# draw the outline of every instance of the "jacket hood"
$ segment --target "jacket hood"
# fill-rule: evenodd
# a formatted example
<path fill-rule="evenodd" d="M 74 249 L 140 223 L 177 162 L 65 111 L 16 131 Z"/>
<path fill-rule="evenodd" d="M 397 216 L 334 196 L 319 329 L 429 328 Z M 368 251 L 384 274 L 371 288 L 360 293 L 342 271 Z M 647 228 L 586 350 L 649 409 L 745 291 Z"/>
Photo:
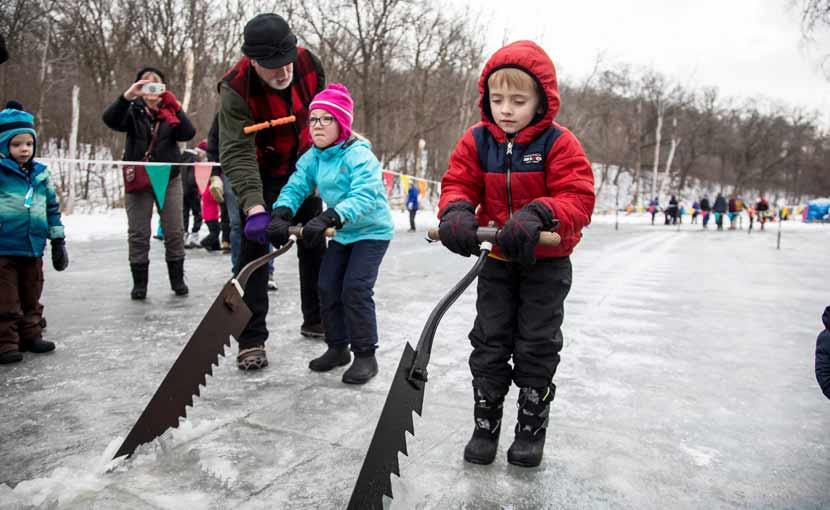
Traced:
<path fill-rule="evenodd" d="M 37 136 L 34 124 L 34 117 L 29 113 L 21 110 L 10 108 L 0 110 L 0 157 L 10 158 L 10 141 L 16 136 L 22 134 L 29 134 L 33 137 L 34 143 L 34 149 L 32 153 L 32 159 L 37 149 Z"/>
<path fill-rule="evenodd" d="M 830 330 L 830 306 L 829 306 L 827 307 L 826 307 L 822 317 L 822 319 L 826 329 Z"/>
<path fill-rule="evenodd" d="M 560 99 L 555 67 L 551 59 L 543 49 L 532 41 L 524 40 L 506 45 L 494 53 L 487 62 L 484 67 L 479 80 L 479 84 L 481 119 L 497 140 L 503 140 L 507 135 L 495 124 L 489 104 L 489 89 L 487 81 L 492 73 L 503 68 L 514 68 L 522 70 L 533 77 L 542 92 L 542 99 L 543 113 L 536 116 L 529 125 L 519 132 L 516 141 L 522 143 L 533 139 L 546 129 L 551 126 L 560 108 Z"/>

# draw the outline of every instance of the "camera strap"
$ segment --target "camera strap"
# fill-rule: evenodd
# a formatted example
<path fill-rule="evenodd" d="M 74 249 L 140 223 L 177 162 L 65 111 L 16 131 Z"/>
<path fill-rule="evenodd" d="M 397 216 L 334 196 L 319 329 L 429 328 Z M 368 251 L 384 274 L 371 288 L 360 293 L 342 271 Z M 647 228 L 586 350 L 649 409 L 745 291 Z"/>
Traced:
<path fill-rule="evenodd" d="M 146 151 L 143 158 L 143 161 L 149 161 L 151 154 L 153 148 L 157 139 L 158 129 L 159 129 L 160 121 L 155 119 L 154 125 L 151 132 L 151 137 L 150 142 Z"/>

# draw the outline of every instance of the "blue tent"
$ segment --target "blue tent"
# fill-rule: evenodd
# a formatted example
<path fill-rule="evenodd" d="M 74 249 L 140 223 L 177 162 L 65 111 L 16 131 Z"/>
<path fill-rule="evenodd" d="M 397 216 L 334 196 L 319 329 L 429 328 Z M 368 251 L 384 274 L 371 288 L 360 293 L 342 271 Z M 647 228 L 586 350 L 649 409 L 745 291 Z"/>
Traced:
<path fill-rule="evenodd" d="M 805 218 L 805 222 L 820 221 L 826 221 L 830 220 L 830 198 L 820 198 L 808 202 L 807 211 Z"/>

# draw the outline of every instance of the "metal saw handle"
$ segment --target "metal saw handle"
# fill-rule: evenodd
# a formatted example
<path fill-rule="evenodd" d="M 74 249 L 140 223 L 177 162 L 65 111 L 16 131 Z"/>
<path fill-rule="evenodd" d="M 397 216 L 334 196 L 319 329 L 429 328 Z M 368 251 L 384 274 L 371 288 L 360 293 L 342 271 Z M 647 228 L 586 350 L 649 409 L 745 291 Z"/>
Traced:
<path fill-rule="evenodd" d="M 501 229 L 493 227 L 479 227 L 477 231 L 478 238 L 480 242 L 488 241 L 497 244 Z M 556 232 L 541 231 L 538 245 L 545 246 L 558 246 L 561 242 L 561 237 Z M 440 241 L 440 230 L 436 227 L 428 229 L 427 236 L 428 240 L 433 241 Z"/>
<path fill-rule="evenodd" d="M 484 241 L 477 261 L 464 277 L 443 297 L 435 307 L 428 318 L 422 332 L 416 348 L 416 356 L 409 374 L 409 382 L 414 385 L 421 386 L 427 381 L 427 372 L 426 368 L 430 358 L 433 341 L 440 321 L 448 309 L 477 277 L 483 267 L 492 247 L 490 241 Z"/>
<path fill-rule="evenodd" d="M 254 260 L 250 262 L 240 270 L 236 278 L 240 295 L 244 295 L 244 289 L 251 274 L 270 260 L 280 256 L 290 249 L 294 244 L 294 240 L 289 240 L 285 245 L 278 249 Z M 299 239 L 303 238 L 302 237 L 303 226 L 297 226 L 289 227 L 289 234 Z M 324 231 L 324 235 L 329 238 L 335 237 L 336 229 L 332 228 L 328 228 Z"/>

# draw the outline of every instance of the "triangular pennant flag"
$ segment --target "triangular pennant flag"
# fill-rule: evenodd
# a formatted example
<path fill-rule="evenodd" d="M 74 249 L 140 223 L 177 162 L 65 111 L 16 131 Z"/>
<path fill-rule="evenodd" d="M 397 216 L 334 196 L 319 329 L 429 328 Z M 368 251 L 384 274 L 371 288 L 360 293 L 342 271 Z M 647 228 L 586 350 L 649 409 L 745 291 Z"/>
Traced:
<path fill-rule="evenodd" d="M 401 191 L 403 195 L 407 195 L 409 188 L 409 176 L 405 175 L 401 175 Z"/>
<path fill-rule="evenodd" d="M 394 174 L 388 172 L 384 172 L 383 174 L 383 178 L 385 185 L 387 189 L 387 194 L 391 194 L 392 188 L 393 188 L 394 178 Z"/>
<path fill-rule="evenodd" d="M 419 180 L 418 182 L 419 192 L 421 196 L 425 196 L 427 191 L 427 182 L 423 180 Z"/>
<path fill-rule="evenodd" d="M 204 193 L 204 191 L 208 185 L 211 174 L 212 166 L 201 163 L 196 163 L 194 169 L 195 179 L 200 195 Z"/>
<path fill-rule="evenodd" d="M 156 199 L 159 210 L 163 209 L 164 205 L 164 201 L 172 168 L 170 164 L 153 164 L 147 163 L 145 167 L 148 173 L 149 177 Z"/>

